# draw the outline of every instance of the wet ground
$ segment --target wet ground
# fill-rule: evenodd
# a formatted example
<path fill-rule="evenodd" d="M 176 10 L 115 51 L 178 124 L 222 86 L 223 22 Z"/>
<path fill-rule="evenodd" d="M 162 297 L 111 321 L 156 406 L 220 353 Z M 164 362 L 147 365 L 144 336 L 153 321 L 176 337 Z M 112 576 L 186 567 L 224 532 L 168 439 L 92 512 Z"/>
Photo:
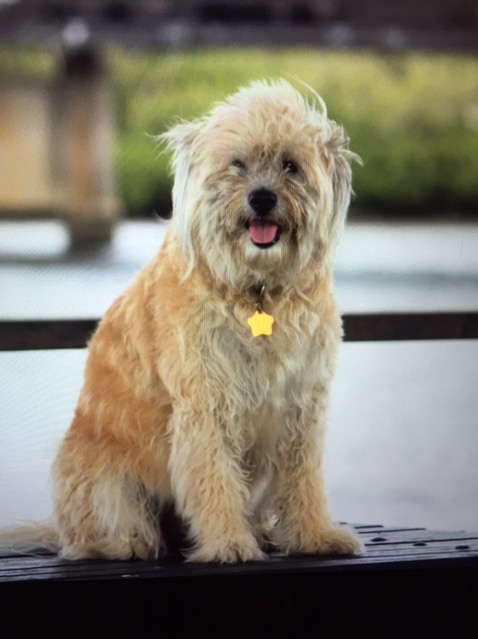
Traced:
<path fill-rule="evenodd" d="M 342 347 L 332 395 L 327 453 L 327 473 L 331 509 L 336 520 L 436 528 L 478 530 L 478 340 L 428 342 L 346 343 Z M 478 310 L 478 224 L 356 223 L 349 225 L 339 251 L 336 269 L 337 296 L 343 312 L 445 310 Z M 68 232 L 57 222 L 26 222 L 21 224 L 1 221 L 0 226 L 0 319 L 99 317 L 155 251 L 163 237 L 165 222 L 127 222 L 120 226 L 110 246 L 83 254 L 69 252 Z M 0 353 L 0 526 L 18 519 L 47 517 L 50 510 L 48 472 L 55 449 L 69 422 L 79 390 L 85 351 L 26 352 L 22 353 Z"/>

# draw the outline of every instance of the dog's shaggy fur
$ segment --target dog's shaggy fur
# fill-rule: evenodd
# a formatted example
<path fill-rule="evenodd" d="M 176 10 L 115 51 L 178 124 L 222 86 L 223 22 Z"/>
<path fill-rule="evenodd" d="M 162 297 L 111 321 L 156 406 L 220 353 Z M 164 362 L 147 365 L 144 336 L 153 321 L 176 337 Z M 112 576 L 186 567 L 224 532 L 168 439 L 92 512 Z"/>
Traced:
<path fill-rule="evenodd" d="M 264 538 L 285 553 L 360 553 L 361 543 L 350 529 L 333 526 L 327 512 L 321 464 L 328 395 L 341 335 L 341 322 L 332 291 L 332 257 L 345 221 L 351 190 L 350 151 L 342 128 L 328 119 L 323 101 L 313 93 L 306 99 L 287 82 L 256 83 L 234 94 L 197 121 L 179 124 L 159 138 L 172 152 L 174 174 L 173 217 L 163 247 L 107 312 L 91 341 L 83 384 L 73 420 L 54 463 L 55 525 L 12 534 L 17 545 L 39 542 L 55 547 L 63 557 L 152 558 L 166 551 L 160 513 L 171 502 L 186 523 L 193 545 L 189 560 L 229 562 L 263 559 Z M 275 317 L 271 335 L 253 336 L 247 322 L 256 309 Z"/>

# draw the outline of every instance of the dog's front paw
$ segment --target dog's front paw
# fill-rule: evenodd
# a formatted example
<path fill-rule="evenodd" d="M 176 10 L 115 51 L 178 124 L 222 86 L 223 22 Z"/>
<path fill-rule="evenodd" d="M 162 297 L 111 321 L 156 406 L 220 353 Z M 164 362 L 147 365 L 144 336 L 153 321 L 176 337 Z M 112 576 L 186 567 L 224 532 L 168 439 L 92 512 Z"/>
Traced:
<path fill-rule="evenodd" d="M 364 546 L 358 535 L 349 528 L 340 526 L 331 526 L 322 529 L 313 535 L 301 534 L 296 535 L 294 540 L 281 544 L 283 550 L 288 554 L 308 554 L 331 555 L 359 555 L 364 553 Z"/>
<path fill-rule="evenodd" d="M 259 561 L 267 558 L 266 554 L 262 551 L 253 537 L 234 541 L 230 540 L 223 541 L 217 540 L 212 543 L 206 543 L 199 546 L 187 557 L 187 562 L 203 562 L 230 563 L 252 561 Z"/>
<path fill-rule="evenodd" d="M 332 527 L 321 534 L 319 542 L 320 542 L 321 554 L 348 555 L 355 555 L 364 553 L 364 546 L 359 536 L 350 528 L 337 526 L 338 527 Z"/>

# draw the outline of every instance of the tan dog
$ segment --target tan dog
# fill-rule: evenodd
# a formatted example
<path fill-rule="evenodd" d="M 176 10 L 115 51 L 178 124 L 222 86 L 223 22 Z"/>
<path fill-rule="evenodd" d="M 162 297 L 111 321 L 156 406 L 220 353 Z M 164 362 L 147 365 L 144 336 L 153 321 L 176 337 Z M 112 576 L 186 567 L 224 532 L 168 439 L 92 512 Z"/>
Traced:
<path fill-rule="evenodd" d="M 189 560 L 229 562 L 263 559 L 263 532 L 284 553 L 357 553 L 363 546 L 350 530 L 332 525 L 327 512 L 321 466 L 328 394 L 341 335 L 341 323 L 332 292 L 332 264 L 334 250 L 345 220 L 351 189 L 350 153 L 342 128 L 327 118 L 324 102 L 314 94 L 309 102 L 283 80 L 274 84 L 256 83 L 236 93 L 200 120 L 179 124 L 160 138 L 174 152 L 173 220 L 159 253 L 107 312 L 90 343 L 83 385 L 73 421 L 54 462 L 55 525 L 16 532 L 16 545 L 40 543 L 56 548 L 63 557 L 152 558 L 166 550 L 160 523 L 162 509 L 171 502 L 187 524 L 194 545 Z M 7 532 L 0 544 L 6 546 Z"/>

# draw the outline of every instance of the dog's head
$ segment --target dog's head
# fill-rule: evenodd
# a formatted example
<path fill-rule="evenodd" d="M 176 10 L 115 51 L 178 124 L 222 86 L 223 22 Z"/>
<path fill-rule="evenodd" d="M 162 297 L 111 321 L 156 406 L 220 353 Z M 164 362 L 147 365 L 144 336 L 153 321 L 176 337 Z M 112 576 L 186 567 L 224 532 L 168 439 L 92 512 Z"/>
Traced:
<path fill-rule="evenodd" d="M 236 288 L 247 287 L 264 280 L 273 285 L 293 281 L 304 270 L 325 273 L 330 268 L 334 249 L 344 223 L 351 193 L 350 160 L 356 156 L 348 150 L 348 141 L 341 127 L 328 119 L 325 104 L 319 96 L 312 92 L 308 101 L 286 81 L 274 83 L 256 82 L 234 94 L 215 107 L 204 117 L 195 121 L 179 124 L 159 138 L 173 151 L 174 186 L 173 191 L 173 220 L 180 245 L 191 269 L 197 261 L 205 263 L 215 278 Z"/>

